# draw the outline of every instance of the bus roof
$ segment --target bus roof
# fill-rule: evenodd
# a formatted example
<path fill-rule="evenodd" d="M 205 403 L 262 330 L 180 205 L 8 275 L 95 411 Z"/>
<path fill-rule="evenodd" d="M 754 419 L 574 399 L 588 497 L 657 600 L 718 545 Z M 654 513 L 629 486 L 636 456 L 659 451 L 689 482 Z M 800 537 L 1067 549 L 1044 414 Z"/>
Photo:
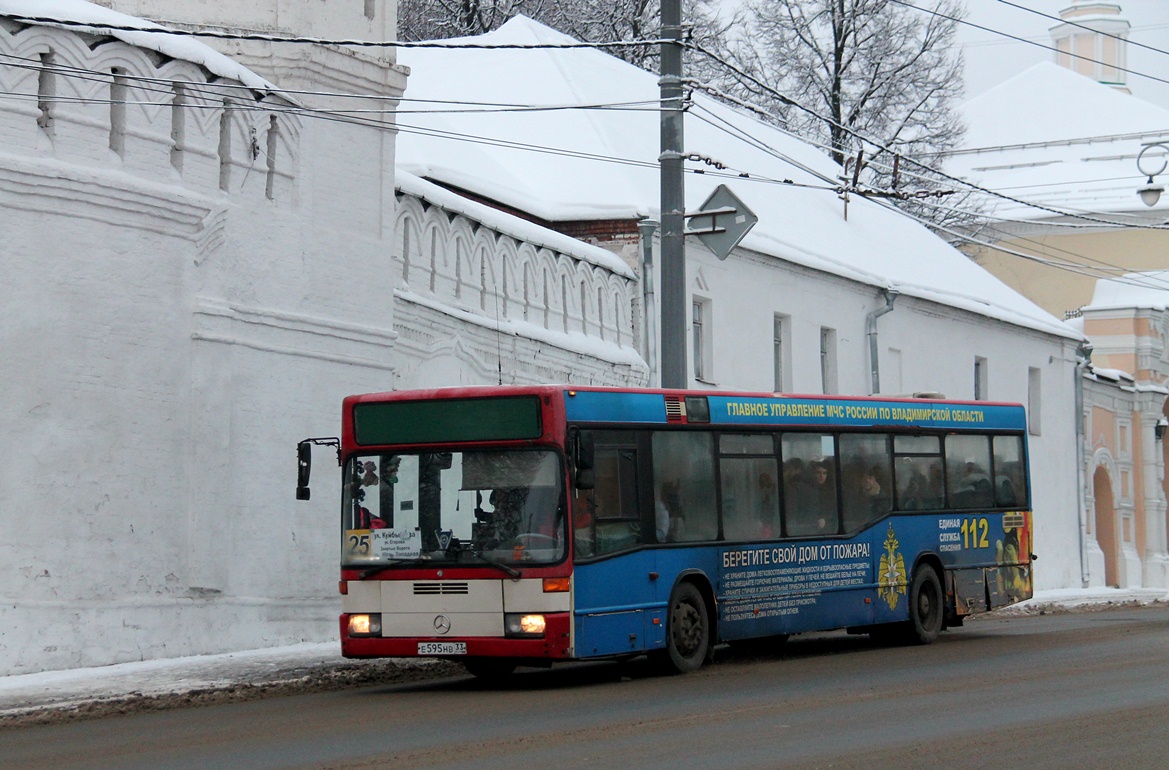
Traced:
<path fill-rule="evenodd" d="M 748 426 L 859 427 L 910 429 L 916 428 L 950 430 L 1026 430 L 1026 414 L 1021 404 L 898 396 L 839 396 L 833 395 L 625 388 L 560 385 L 456 387 L 358 395 L 345 398 L 346 412 L 356 403 L 409 400 L 477 399 L 527 394 L 562 398 L 568 422 L 619 424 L 702 424 Z"/>

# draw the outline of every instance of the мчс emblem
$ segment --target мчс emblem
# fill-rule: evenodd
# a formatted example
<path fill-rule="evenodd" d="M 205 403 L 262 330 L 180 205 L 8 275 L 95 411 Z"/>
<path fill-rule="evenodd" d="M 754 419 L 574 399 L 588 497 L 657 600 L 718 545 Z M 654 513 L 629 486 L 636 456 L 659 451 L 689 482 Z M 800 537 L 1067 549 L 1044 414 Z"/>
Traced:
<path fill-rule="evenodd" d="M 433 625 L 434 629 L 440 634 L 446 634 L 451 629 L 451 623 L 449 618 L 445 615 L 439 615 L 434 618 Z"/>
<path fill-rule="evenodd" d="M 880 596 L 888 605 L 890 609 L 896 609 L 900 595 L 905 595 L 906 573 L 903 556 L 897 550 L 899 543 L 895 536 L 891 523 L 885 541 L 885 551 L 880 560 L 878 578 L 878 592 Z"/>

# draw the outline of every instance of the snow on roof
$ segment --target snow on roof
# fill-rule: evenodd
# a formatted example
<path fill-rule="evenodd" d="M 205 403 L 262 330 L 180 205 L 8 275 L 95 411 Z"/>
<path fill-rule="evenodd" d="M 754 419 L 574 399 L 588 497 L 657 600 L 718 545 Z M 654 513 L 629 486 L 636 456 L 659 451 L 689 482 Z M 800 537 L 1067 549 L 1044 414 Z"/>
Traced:
<path fill-rule="evenodd" d="M 59 25 L 68 30 L 95 32 L 111 36 L 130 45 L 155 51 L 173 59 L 187 61 L 200 65 L 219 77 L 234 80 L 251 88 L 266 91 L 279 90 L 273 84 L 221 53 L 189 36 L 167 33 L 169 28 L 81 0 L 0 0 L 0 16 L 45 19 L 94 25 L 90 29 L 69 25 Z M 101 29 L 105 25 L 154 29 L 160 32 L 138 32 Z M 31 23 L 55 26 L 50 20 Z"/>
<path fill-rule="evenodd" d="M 967 127 L 962 149 L 946 160 L 946 171 L 1020 199 L 1057 209 L 1081 212 L 1150 214 L 1135 192 L 1147 181 L 1138 171 L 1136 157 L 1144 143 L 1169 139 L 1169 111 L 1047 61 L 1034 66 L 963 104 L 960 111 Z M 1014 203 L 1002 202 L 995 214 L 1029 220 L 1059 218 L 1057 214 Z M 1159 208 L 1169 207 L 1168 199 Z"/>
<path fill-rule="evenodd" d="M 659 89 L 657 76 L 595 49 L 403 49 L 398 60 L 412 70 L 399 115 L 398 166 L 415 174 L 464 189 L 551 221 L 630 219 L 656 215 L 659 207 Z M 705 163 L 690 161 L 687 167 L 710 172 L 686 176 L 686 210 L 697 210 L 717 184 L 727 184 L 761 219 L 741 244 L 744 248 L 866 283 L 1065 337 L 1078 335 L 912 220 L 882 204 L 854 197 L 844 221 L 842 203 L 833 189 L 841 169 L 816 148 L 754 118 L 695 93 L 685 119 L 685 150 L 726 164 L 725 174 Z M 518 16 L 494 32 L 473 38 L 477 44 L 571 43 L 576 41 L 529 19 Z M 458 107 L 410 100 L 447 100 Z M 533 109 L 508 109 L 504 105 L 527 105 Z M 563 109 L 572 105 L 591 105 L 592 109 Z"/>
<path fill-rule="evenodd" d="M 1126 274 L 1119 278 L 1097 280 L 1091 302 L 1083 310 L 1134 309 L 1169 310 L 1169 271 L 1146 271 Z"/>

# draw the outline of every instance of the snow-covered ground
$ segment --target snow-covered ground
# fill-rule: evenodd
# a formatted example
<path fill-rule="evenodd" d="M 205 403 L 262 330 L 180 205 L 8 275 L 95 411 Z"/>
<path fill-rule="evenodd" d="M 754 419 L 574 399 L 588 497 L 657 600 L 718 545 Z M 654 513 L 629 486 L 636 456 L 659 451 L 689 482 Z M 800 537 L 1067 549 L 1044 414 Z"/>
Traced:
<path fill-rule="evenodd" d="M 210 655 L 0 677 L 0 725 L 34 717 L 38 722 L 47 714 L 62 718 L 95 713 L 107 713 L 206 701 L 218 701 L 256 697 L 258 692 L 286 691 L 333 688 L 345 683 L 384 682 L 435 676 L 462 670 L 440 661 L 428 659 L 396 659 L 380 661 L 350 661 L 341 658 L 339 641 Z M 1010 614 L 1086 610 L 1115 606 L 1169 602 L 1169 595 L 1162 589 L 1064 589 L 1040 592 L 1031 600 L 1001 611 Z"/>

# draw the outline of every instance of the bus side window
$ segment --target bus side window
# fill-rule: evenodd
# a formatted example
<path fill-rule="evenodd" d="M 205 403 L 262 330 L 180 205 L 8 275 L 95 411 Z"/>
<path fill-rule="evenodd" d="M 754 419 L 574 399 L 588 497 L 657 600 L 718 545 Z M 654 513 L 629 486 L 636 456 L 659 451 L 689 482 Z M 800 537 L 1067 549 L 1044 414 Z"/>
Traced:
<path fill-rule="evenodd" d="M 794 537 L 836 534 L 840 528 L 837 501 L 835 441 L 831 434 L 785 433 L 782 438 L 784 517 L 786 535 Z"/>
<path fill-rule="evenodd" d="M 994 486 L 990 476 L 990 437 L 979 435 L 951 435 L 946 437 L 945 448 L 948 478 L 947 491 L 948 507 L 957 509 L 988 508 L 994 505 Z"/>
<path fill-rule="evenodd" d="M 777 471 L 773 440 L 770 434 L 722 434 L 719 439 L 723 539 L 729 541 L 779 538 Z"/>
<path fill-rule="evenodd" d="M 713 435 L 708 433 L 655 431 L 652 436 L 655 537 L 657 542 L 693 542 L 717 539 L 718 529 L 713 451 Z"/>
<path fill-rule="evenodd" d="M 993 440 L 995 505 L 999 507 L 1011 508 L 1024 506 L 1027 495 L 1023 460 L 1022 438 L 1017 436 L 995 436 Z"/>
<path fill-rule="evenodd" d="M 853 532 L 888 513 L 892 506 L 892 485 L 891 462 L 888 437 L 880 434 L 843 434 L 839 437 L 842 474 L 844 532 Z"/>

